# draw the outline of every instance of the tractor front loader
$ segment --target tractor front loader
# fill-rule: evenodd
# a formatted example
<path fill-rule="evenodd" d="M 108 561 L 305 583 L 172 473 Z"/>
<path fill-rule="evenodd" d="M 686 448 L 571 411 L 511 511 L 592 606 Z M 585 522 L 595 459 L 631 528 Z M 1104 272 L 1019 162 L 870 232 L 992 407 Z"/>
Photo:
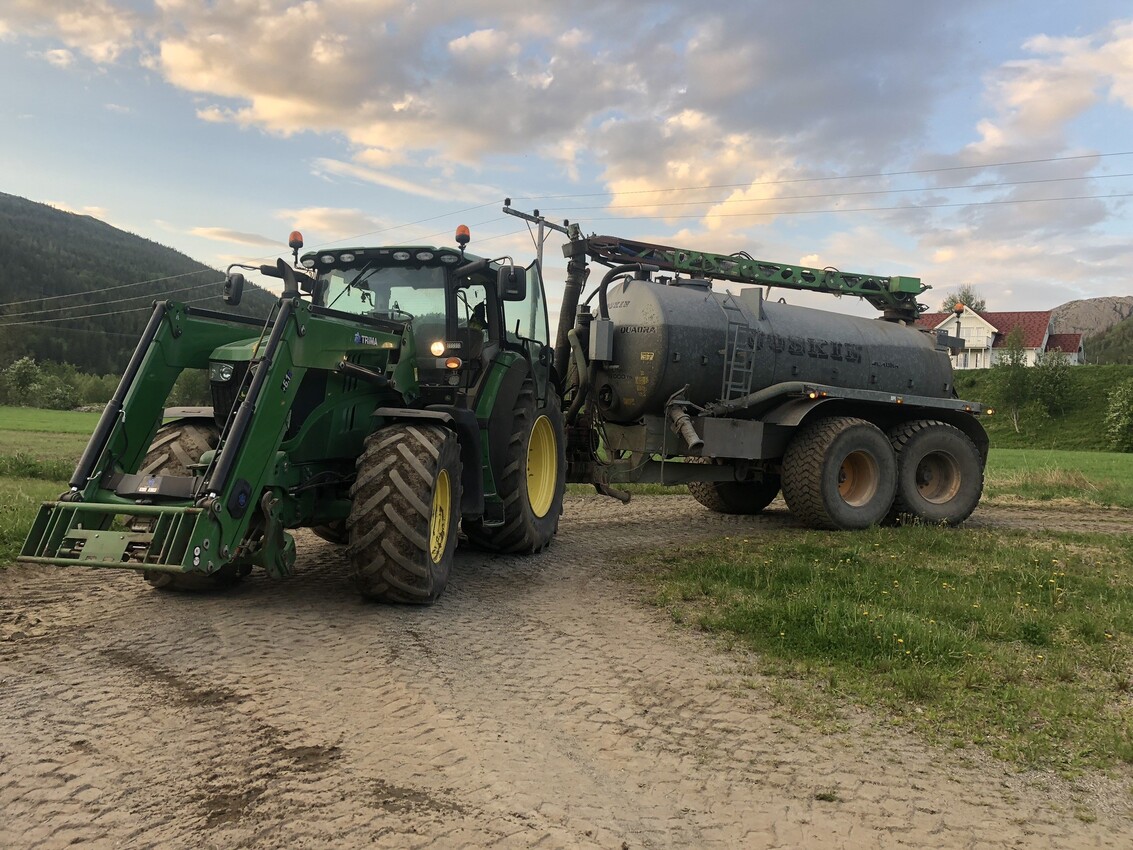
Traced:
<path fill-rule="evenodd" d="M 354 580 L 366 598 L 425 604 L 438 598 L 448 580 L 460 527 L 470 542 L 494 551 L 527 553 L 544 549 L 557 529 L 565 481 L 562 417 L 554 383 L 540 269 L 466 255 L 467 228 L 457 231 L 459 249 L 422 246 L 338 249 L 297 256 L 303 237 L 291 234 L 297 268 L 284 261 L 257 269 L 283 281 L 283 292 L 266 322 L 171 302 L 157 303 L 135 352 L 62 497 L 42 506 L 20 555 L 22 561 L 52 565 L 126 568 L 140 572 L 155 588 L 194 589 L 237 581 L 258 565 L 274 578 L 289 575 L 297 555 L 290 529 L 306 527 L 333 543 L 346 544 Z M 166 399 L 184 369 L 208 370 L 213 407 L 167 412 Z M 245 278 L 231 267 L 225 283 L 224 301 L 238 304 Z"/>

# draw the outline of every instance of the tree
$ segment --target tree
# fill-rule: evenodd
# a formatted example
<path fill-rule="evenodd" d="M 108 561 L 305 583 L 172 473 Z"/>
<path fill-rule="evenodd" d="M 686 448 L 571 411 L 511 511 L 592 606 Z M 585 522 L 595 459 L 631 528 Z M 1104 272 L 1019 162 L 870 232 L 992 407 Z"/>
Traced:
<path fill-rule="evenodd" d="M 33 358 L 25 356 L 12 363 L 5 371 L 6 382 L 12 397 L 18 404 L 25 405 L 29 403 L 29 394 L 33 386 L 41 380 L 43 371 Z"/>
<path fill-rule="evenodd" d="M 991 371 L 989 391 L 1000 413 L 1008 415 L 1017 434 L 1021 431 L 1020 424 L 1025 411 L 1030 403 L 1034 401 L 1032 376 L 1026 364 L 1026 354 L 1024 349 L 1022 329 L 1017 326 L 1007 335 L 1004 348 L 1000 349 L 997 359 Z"/>
<path fill-rule="evenodd" d="M 962 304 L 966 307 L 978 313 L 982 313 L 986 307 L 985 301 L 971 284 L 964 284 L 958 290 L 947 293 L 940 308 L 946 312 L 952 311 L 957 304 Z"/>
<path fill-rule="evenodd" d="M 1035 398 L 1050 415 L 1063 413 L 1070 400 L 1071 392 L 1071 367 L 1068 357 L 1060 350 L 1038 353 L 1031 378 Z"/>
<path fill-rule="evenodd" d="M 1133 378 L 1119 384 L 1111 391 L 1105 420 L 1106 434 L 1111 448 L 1117 451 L 1133 452 Z"/>

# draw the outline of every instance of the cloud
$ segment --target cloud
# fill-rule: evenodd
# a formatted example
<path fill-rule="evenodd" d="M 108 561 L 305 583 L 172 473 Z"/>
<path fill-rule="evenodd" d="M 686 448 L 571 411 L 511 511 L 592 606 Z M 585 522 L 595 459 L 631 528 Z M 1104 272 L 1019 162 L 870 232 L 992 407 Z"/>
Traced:
<path fill-rule="evenodd" d="M 138 45 L 144 17 L 135 11 L 123 8 L 110 0 L 84 0 L 80 4 L 69 0 L 10 0 L 0 12 L 0 33 L 23 36 L 55 38 L 63 43 L 68 49 L 79 53 L 97 64 L 113 64 L 125 53 Z M 49 50 L 43 54 L 49 61 L 60 58 L 61 50 Z"/>
<path fill-rule="evenodd" d="M 308 237 L 318 237 L 308 239 L 309 245 L 354 239 L 364 239 L 378 233 L 384 232 L 390 228 L 389 222 L 374 217 L 360 210 L 325 207 L 309 207 L 300 209 L 286 209 L 277 211 L 274 216 L 290 226 L 301 231 Z"/>
<path fill-rule="evenodd" d="M 243 232 L 221 227 L 194 227 L 189 230 L 191 235 L 211 240 L 236 243 L 257 247 L 277 247 L 281 244 L 281 240 L 268 238 L 258 234 Z"/>

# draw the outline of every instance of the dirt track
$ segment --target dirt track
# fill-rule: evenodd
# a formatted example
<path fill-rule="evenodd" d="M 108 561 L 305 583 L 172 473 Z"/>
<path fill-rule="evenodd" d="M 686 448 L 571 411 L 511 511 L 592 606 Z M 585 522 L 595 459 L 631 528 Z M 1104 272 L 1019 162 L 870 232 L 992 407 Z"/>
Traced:
<path fill-rule="evenodd" d="M 258 576 L 221 595 L 187 596 L 150 591 L 135 574 L 13 567 L 0 576 L 0 847 L 353 847 L 470 848 L 1129 847 L 1131 818 L 1128 775 L 1075 786 L 1011 773 L 998 763 L 934 751 L 865 715 L 847 719 L 853 733 L 823 735 L 794 726 L 742 664 L 630 598 L 626 585 L 607 579 L 609 556 L 618 551 L 791 522 L 781 510 L 746 519 L 711 515 L 684 497 L 642 497 L 626 508 L 606 499 L 570 497 L 558 540 L 549 552 L 532 559 L 497 558 L 462 550 L 447 594 L 428 610 L 362 604 L 347 579 L 339 550 L 304 533 L 297 575 L 281 583 Z M 1133 513 L 979 509 L 972 526 L 1042 526 L 1133 533 Z"/>

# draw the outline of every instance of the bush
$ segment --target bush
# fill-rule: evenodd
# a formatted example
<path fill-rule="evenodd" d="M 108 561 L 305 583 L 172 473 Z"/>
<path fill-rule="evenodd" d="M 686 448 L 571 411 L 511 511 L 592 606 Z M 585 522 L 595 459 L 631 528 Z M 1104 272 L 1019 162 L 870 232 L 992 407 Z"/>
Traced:
<path fill-rule="evenodd" d="M 1133 379 L 1128 379 L 1116 386 L 1109 395 L 1107 412 L 1105 420 L 1106 434 L 1111 448 L 1123 452 L 1133 452 Z"/>

